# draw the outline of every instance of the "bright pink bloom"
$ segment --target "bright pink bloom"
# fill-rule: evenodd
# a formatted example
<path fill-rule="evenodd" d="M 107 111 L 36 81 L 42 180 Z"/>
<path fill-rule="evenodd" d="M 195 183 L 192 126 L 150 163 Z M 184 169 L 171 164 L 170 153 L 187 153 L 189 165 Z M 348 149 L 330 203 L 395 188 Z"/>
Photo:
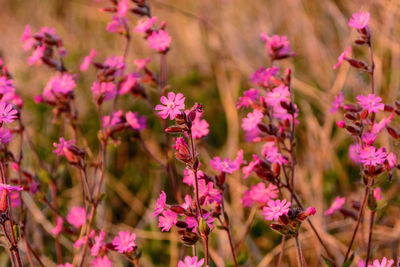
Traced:
<path fill-rule="evenodd" d="M 99 256 L 93 260 L 92 259 L 91 266 L 89 267 L 113 267 L 113 265 L 110 259 L 105 255 L 106 256 L 102 256 L 104 257 Z"/>
<path fill-rule="evenodd" d="M 153 213 L 153 217 L 155 217 L 161 213 L 162 212 L 163 212 L 166 206 L 166 195 L 164 191 L 161 191 L 161 193 L 159 197 L 156 202 L 155 209 L 155 211 Z"/>
<path fill-rule="evenodd" d="M 4 101 L 4 95 L 15 91 L 14 85 L 12 80 L 11 79 L 7 79 L 4 75 L 3 77 L 0 77 L 0 92 L 2 96 L 2 100 Z"/>
<path fill-rule="evenodd" d="M 147 40 L 149 44 L 150 48 L 151 48 L 160 52 L 162 52 L 166 51 L 169 47 L 171 42 L 171 38 L 168 33 L 169 32 L 159 29 L 161 30 L 155 31 L 154 30 L 150 36 L 148 36 Z"/>
<path fill-rule="evenodd" d="M 4 102 L 1 102 L 0 105 L 0 124 L 5 123 L 10 123 L 14 121 L 17 117 L 18 111 L 14 109 L 13 108 L 11 104 L 8 104 Z"/>
<path fill-rule="evenodd" d="M 375 166 L 383 164 L 385 161 L 387 156 L 386 152 L 384 148 L 377 149 L 376 147 L 372 146 L 366 146 L 360 151 L 359 155 L 361 163 L 363 163 L 365 167 L 366 166 Z"/>
<path fill-rule="evenodd" d="M 63 221 L 62 217 L 58 216 L 56 218 L 56 225 L 55 227 L 51 229 L 51 234 L 56 235 L 60 234 L 62 230 L 63 225 Z"/>
<path fill-rule="evenodd" d="M 185 110 L 185 103 L 184 105 L 185 98 L 183 94 L 181 93 L 176 94 L 176 96 L 174 92 L 169 92 L 167 96 L 169 97 L 161 96 L 160 101 L 163 105 L 156 105 L 155 110 L 158 110 L 158 114 L 159 114 L 161 118 L 165 119 L 169 116 L 172 121 L 177 115 L 181 114 L 181 110 Z"/>
<path fill-rule="evenodd" d="M 239 99 L 236 105 L 237 108 L 246 107 L 246 108 L 253 103 L 257 101 L 259 95 L 259 91 L 257 89 L 251 88 L 248 90 L 244 91 L 243 95 L 244 95 L 243 97 L 239 97 Z"/>
<path fill-rule="evenodd" d="M 207 206 L 207 204 L 212 204 L 213 202 L 220 203 L 221 203 L 221 194 L 219 190 L 215 188 L 213 182 L 208 182 L 206 185 L 206 181 L 204 179 L 200 179 L 198 185 L 199 190 L 199 194 L 200 198 L 204 199 L 204 205 Z"/>
<path fill-rule="evenodd" d="M 88 68 L 93 59 L 96 55 L 96 51 L 93 49 L 91 50 L 89 55 L 84 57 L 82 64 L 80 66 L 80 70 L 82 71 L 86 71 Z"/>
<path fill-rule="evenodd" d="M 60 143 L 59 144 L 55 142 L 54 141 L 53 145 L 56 149 L 52 152 L 60 156 L 61 156 L 65 155 L 65 151 L 68 150 L 70 145 L 76 142 L 74 141 L 76 140 L 70 140 L 66 141 L 63 137 L 60 137 L 59 140 Z"/>
<path fill-rule="evenodd" d="M 342 64 L 344 60 L 346 60 L 349 53 L 350 53 L 352 49 L 353 48 L 349 47 L 344 51 L 342 52 L 338 58 L 338 60 L 337 64 L 332 67 L 335 69 L 336 69 Z"/>
<path fill-rule="evenodd" d="M 123 17 L 124 17 L 129 10 L 129 0 L 120 0 L 118 3 L 117 8 L 117 12 L 118 16 Z"/>
<path fill-rule="evenodd" d="M 184 199 L 185 199 L 185 202 L 180 206 L 186 210 L 192 207 L 192 203 L 193 201 L 190 195 L 186 195 Z"/>
<path fill-rule="evenodd" d="M 28 40 L 31 39 L 31 32 L 30 25 L 26 25 L 22 36 L 21 38 L 21 42 L 24 43 Z"/>
<path fill-rule="evenodd" d="M 76 86 L 76 84 L 71 74 L 63 73 L 65 74 L 58 74 L 52 77 L 46 85 L 44 89 L 43 94 L 46 100 L 50 101 L 54 101 L 54 97 L 60 95 L 66 95 L 72 92 L 73 92 L 73 90 Z"/>
<path fill-rule="evenodd" d="M 269 37 L 266 33 L 262 33 L 261 36 L 262 40 L 266 43 L 266 47 L 268 52 L 271 56 L 285 57 L 286 56 L 295 56 L 293 55 L 295 54 L 290 51 L 290 44 L 286 36 L 272 35 L 274 36 Z"/>
<path fill-rule="evenodd" d="M 100 101 L 100 102 L 109 100 L 113 98 L 117 95 L 116 87 L 114 83 L 112 82 L 104 82 L 98 83 L 100 82 L 95 81 L 92 86 L 91 88 L 94 100 L 97 102 Z"/>
<path fill-rule="evenodd" d="M 40 59 L 43 57 L 46 46 L 44 45 L 43 45 L 36 47 L 36 48 L 32 54 L 28 59 L 28 64 L 31 65 L 35 64 L 40 65 Z"/>
<path fill-rule="evenodd" d="M 191 129 L 193 138 L 198 139 L 199 139 L 209 134 L 209 126 L 208 122 L 204 119 L 201 119 L 203 113 L 201 112 L 197 112 L 196 117 L 192 122 L 192 127 Z"/>
<path fill-rule="evenodd" d="M 145 128 L 146 128 L 146 117 L 144 116 L 140 116 L 139 117 L 138 112 L 134 112 L 128 111 L 125 115 L 125 117 L 127 122 L 134 130 L 139 131 Z"/>
<path fill-rule="evenodd" d="M 280 85 L 272 90 L 271 92 L 267 92 L 266 96 L 264 99 L 267 104 L 274 107 L 282 108 L 281 106 L 281 102 L 290 102 L 290 93 L 288 87 L 283 85 Z"/>
<path fill-rule="evenodd" d="M 246 166 L 242 168 L 242 173 L 244 174 L 243 178 L 246 179 L 251 174 L 254 169 L 260 162 L 260 158 L 255 154 L 251 155 L 253 156 L 254 161 L 248 162 L 250 163 Z"/>
<path fill-rule="evenodd" d="M 342 128 L 346 127 L 346 124 L 344 120 L 339 120 L 341 121 L 336 121 L 336 125 L 340 128 Z"/>
<path fill-rule="evenodd" d="M 387 155 L 386 159 L 389 167 L 389 169 L 393 169 L 396 165 L 397 163 L 397 159 L 396 155 L 392 152 L 391 152 Z"/>
<path fill-rule="evenodd" d="M 69 263 L 67 263 L 63 264 L 57 265 L 57 267 L 75 267 L 73 265 Z"/>
<path fill-rule="evenodd" d="M 241 163 L 242 165 L 243 159 L 243 150 L 239 150 L 236 158 L 233 162 L 228 158 L 224 158 L 223 162 L 220 157 L 215 157 L 211 160 L 210 161 L 211 166 L 215 169 L 222 172 L 228 173 L 232 173 L 240 168 Z"/>
<path fill-rule="evenodd" d="M 82 207 L 72 207 L 68 213 L 66 218 L 67 222 L 77 228 L 78 228 L 84 224 L 85 224 L 86 220 L 86 210 Z"/>
<path fill-rule="evenodd" d="M 9 195 L 11 207 L 16 208 L 14 207 L 19 207 L 21 204 L 21 200 L 18 191 L 11 191 Z"/>
<path fill-rule="evenodd" d="M 369 12 L 362 11 L 358 13 L 353 13 L 352 16 L 349 21 L 348 24 L 350 27 L 360 30 L 368 26 L 368 21 L 369 23 L 370 16 Z"/>
<path fill-rule="evenodd" d="M 151 61 L 150 58 L 145 58 L 147 59 L 138 59 L 134 60 L 134 64 L 136 65 L 136 71 L 140 71 L 140 70 L 145 68 L 147 63 L 149 63 Z"/>
<path fill-rule="evenodd" d="M 190 186 L 195 186 L 195 178 L 193 172 L 190 167 L 186 167 L 184 171 L 184 175 L 183 180 L 184 183 Z M 198 170 L 197 175 L 198 178 L 200 179 L 204 177 L 204 172 L 200 170 Z"/>
<path fill-rule="evenodd" d="M 134 247 L 136 247 L 135 238 L 136 240 L 136 234 L 134 233 L 130 233 L 130 231 L 121 231 L 117 234 L 119 235 L 115 237 L 112 243 L 117 251 L 122 254 L 124 253 L 128 253 L 134 250 Z"/>
<path fill-rule="evenodd" d="M 261 67 L 254 73 L 250 76 L 250 79 L 254 84 L 265 87 L 269 87 L 269 86 L 273 85 L 273 80 L 272 78 L 279 74 L 279 70 L 277 67 L 273 67 L 264 69 L 265 68 Z"/>
<path fill-rule="evenodd" d="M 382 101 L 381 97 L 378 97 L 373 94 L 368 94 L 368 96 L 360 95 L 355 98 L 359 101 L 357 103 L 361 105 L 364 110 L 368 110 L 369 113 L 376 112 L 374 113 L 378 113 L 380 111 L 384 110 L 384 104 L 380 102 Z"/>
<path fill-rule="evenodd" d="M 107 25 L 106 29 L 108 32 L 115 33 L 121 33 L 125 32 L 126 29 L 125 26 L 127 24 L 128 20 L 125 18 L 124 18 L 117 16 L 114 15 L 112 18 L 111 22 Z"/>
<path fill-rule="evenodd" d="M 369 132 L 365 132 L 362 137 L 362 140 L 364 144 L 368 145 L 372 145 L 375 141 L 377 137 L 377 135 L 373 133 Z"/>
<path fill-rule="evenodd" d="M 4 128 L 0 128 L 0 144 L 6 145 L 7 144 L 10 142 L 13 136 L 11 130 L 9 129 Z"/>
<path fill-rule="evenodd" d="M 388 260 L 386 257 L 383 257 L 381 262 L 380 263 L 378 259 L 376 259 L 373 261 L 373 265 L 368 265 L 368 267 L 391 267 L 393 265 L 394 261 L 393 259 Z"/>
<path fill-rule="evenodd" d="M 105 244 L 103 241 L 105 236 L 105 233 L 103 229 L 101 229 L 99 235 L 95 237 L 94 238 L 94 243 L 92 247 L 91 248 L 91 255 L 93 256 L 97 256 L 99 253 L 101 249 Z"/>
<path fill-rule="evenodd" d="M 288 212 L 291 205 L 291 202 L 287 202 L 287 201 L 288 200 L 284 199 L 282 201 L 278 199 L 279 200 L 269 200 L 267 204 L 268 206 L 263 208 L 263 215 L 265 218 L 265 220 L 272 221 L 272 220 L 279 221 L 279 217 L 283 215 L 287 215 Z"/>
<path fill-rule="evenodd" d="M 316 211 L 315 207 L 310 207 L 306 209 L 306 212 L 307 216 L 315 215 Z"/>
<path fill-rule="evenodd" d="M 95 230 L 93 230 L 89 233 L 88 237 L 86 236 L 84 236 L 79 239 L 75 242 L 73 246 L 75 247 L 73 248 L 80 248 L 85 243 L 87 238 L 92 238 L 95 234 Z"/>
<path fill-rule="evenodd" d="M 280 165 L 288 163 L 287 159 L 280 153 L 279 152 L 278 147 L 276 147 L 275 142 L 271 141 L 268 142 L 267 141 L 263 147 L 262 152 L 262 153 L 266 158 L 269 162 L 273 163 L 277 163 Z"/>
<path fill-rule="evenodd" d="M 0 183 L 0 190 L 5 190 L 9 192 L 16 191 L 22 191 L 23 189 L 23 187 L 19 185 L 15 186 L 10 186 L 12 185 Z"/>
<path fill-rule="evenodd" d="M 351 144 L 349 147 L 349 157 L 353 162 L 357 164 L 361 162 L 360 159 L 361 161 L 359 154 L 360 156 L 361 147 L 359 143 L 355 143 L 357 144 Z"/>
<path fill-rule="evenodd" d="M 333 214 L 336 210 L 338 210 L 344 205 L 346 198 L 344 197 L 340 197 L 338 196 L 331 205 L 329 209 L 325 211 L 324 215 L 329 215 Z"/>
<path fill-rule="evenodd" d="M 123 95 L 131 91 L 132 88 L 137 84 L 140 77 L 141 77 L 139 73 L 132 73 L 128 75 L 127 75 L 125 80 L 121 85 L 119 90 L 119 94 L 122 95 Z"/>
<path fill-rule="evenodd" d="M 246 191 L 243 198 L 242 197 L 242 202 L 245 207 L 249 207 L 250 206 L 254 203 L 259 203 L 257 204 L 263 205 L 267 204 L 267 202 L 274 199 L 278 197 L 278 187 L 270 183 L 266 189 L 265 184 L 266 183 L 261 182 L 254 186 L 251 186 L 251 189 Z"/>
<path fill-rule="evenodd" d="M 166 210 L 162 212 L 162 216 L 159 216 L 159 223 L 158 227 L 163 229 L 160 230 L 162 231 L 169 231 L 173 225 L 175 225 L 177 222 L 177 218 L 178 218 L 176 213 L 170 210 Z"/>
<path fill-rule="evenodd" d="M 196 219 L 197 218 L 191 217 L 186 217 L 185 220 L 188 226 L 186 227 L 191 228 L 192 228 L 192 232 L 196 232 L 198 224 Z M 213 223 L 215 220 L 211 215 L 210 217 L 210 213 L 203 213 L 203 217 L 210 229 L 214 227 L 213 224 Z M 200 220 L 200 214 L 198 214 L 198 218 L 197 219 Z"/>
<path fill-rule="evenodd" d="M 380 201 L 382 199 L 381 188 L 377 187 L 379 188 L 375 188 L 373 191 L 373 195 L 376 200 L 376 201 Z"/>
<path fill-rule="evenodd" d="M 124 115 L 122 111 L 123 110 L 119 110 L 109 115 L 103 116 L 102 120 L 103 122 L 103 127 L 106 128 L 115 126 L 120 123 L 122 122 L 123 116 Z"/>
<path fill-rule="evenodd" d="M 135 32 L 139 32 L 144 33 L 148 31 L 151 27 L 157 20 L 157 17 L 153 17 L 149 18 L 145 18 L 140 20 L 136 26 L 134 30 Z"/>
<path fill-rule="evenodd" d="M 242 128 L 246 131 L 250 131 L 257 127 L 258 124 L 262 122 L 262 117 L 263 119 L 264 115 L 259 109 L 255 109 L 252 113 L 249 113 L 248 112 L 247 117 L 242 119 Z"/>
<path fill-rule="evenodd" d="M 336 112 L 343 106 L 343 102 L 344 98 L 343 93 L 344 92 L 340 91 L 339 95 L 335 96 L 335 98 L 333 102 L 332 101 L 332 106 L 330 110 L 330 114 L 331 112 L 332 114 Z"/>
<path fill-rule="evenodd" d="M 371 132 L 374 134 L 377 134 L 383 129 L 392 121 L 394 117 L 394 113 L 392 113 L 389 117 L 385 117 L 377 123 L 375 123 L 373 124 Z"/>
<path fill-rule="evenodd" d="M 111 69 L 115 69 L 116 71 L 114 74 L 114 76 L 118 76 L 121 74 L 122 70 L 124 70 L 126 66 L 125 65 L 124 58 L 121 56 L 112 55 L 111 57 L 106 58 L 103 65 L 108 68 Z"/>
<path fill-rule="evenodd" d="M 203 266 L 204 260 L 204 258 L 199 260 L 197 256 L 192 257 L 188 256 L 186 256 L 184 260 L 185 261 L 179 261 L 178 263 L 178 267 L 199 267 Z"/>

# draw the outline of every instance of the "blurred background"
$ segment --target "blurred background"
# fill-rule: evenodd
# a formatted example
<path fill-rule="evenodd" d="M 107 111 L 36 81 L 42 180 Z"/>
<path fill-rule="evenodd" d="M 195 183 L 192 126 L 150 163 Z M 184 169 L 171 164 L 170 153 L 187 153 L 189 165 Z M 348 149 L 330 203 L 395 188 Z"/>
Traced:
<path fill-rule="evenodd" d="M 313 1 L 299 0 L 205 0 L 199 1 L 149 0 L 152 15 L 167 22 L 167 28 L 172 38 L 171 49 L 167 57 L 169 86 L 175 91 L 185 93 L 187 108 L 196 102 L 203 103 L 204 117 L 210 124 L 210 134 L 199 143 L 199 151 L 205 171 L 216 173 L 209 167 L 209 159 L 215 156 L 234 158 L 238 148 L 243 148 L 247 160 L 260 149 L 260 144 L 245 144 L 240 124 L 245 113 L 236 109 L 235 104 L 242 92 L 252 86 L 249 76 L 261 66 L 268 67 L 269 59 L 259 35 L 263 32 L 287 36 L 296 57 L 278 63 L 281 70 L 292 68 L 295 100 L 300 109 L 299 124 L 297 128 L 297 152 L 296 189 L 306 206 L 314 205 L 318 212 L 312 219 L 337 261 L 343 258 L 355 221 L 340 214 L 324 218 L 324 212 L 336 196 L 346 196 L 348 208 L 352 200 L 360 201 L 362 189 L 358 167 L 348 160 L 348 146 L 353 142 L 347 133 L 335 129 L 335 121 L 341 119 L 341 115 L 328 113 L 334 96 L 343 91 L 346 102 L 353 101 L 358 94 L 368 92 L 369 78 L 345 64 L 336 71 L 332 68 L 341 52 L 355 39 L 357 33 L 346 25 L 351 14 L 363 10 L 371 13 L 370 25 L 376 65 L 375 71 L 377 92 L 385 102 L 391 103 L 398 98 L 400 79 L 400 0 Z M 23 51 L 20 41 L 25 25 L 29 24 L 34 32 L 45 26 L 54 27 L 63 40 L 68 53 L 65 63 L 69 70 L 78 73 L 80 63 L 93 47 L 98 53 L 96 60 L 101 62 L 110 55 L 122 55 L 126 41 L 120 36 L 109 33 L 104 29 L 111 19 L 111 14 L 99 12 L 99 8 L 107 5 L 107 1 L 51 0 L 0 0 L 0 56 L 14 76 L 15 85 L 25 102 L 22 115 L 30 136 L 43 161 L 54 162 L 56 157 L 51 152 L 53 142 L 58 140 L 60 125 L 53 121 L 50 107 L 34 104 L 33 97 L 42 91 L 53 72 L 44 66 L 38 68 L 27 66 L 28 53 Z M 158 221 L 151 216 L 155 200 L 162 189 L 170 191 L 171 185 L 165 173 L 127 133 L 119 136 L 120 143 L 110 147 L 107 180 L 106 208 L 102 214 L 106 220 L 99 220 L 98 225 L 103 226 L 108 233 L 114 234 L 120 230 L 131 229 L 138 235 L 137 243 L 143 253 L 141 261 L 143 266 L 175 266 L 185 252 L 175 232 L 161 233 L 157 226 Z M 374 232 L 374 257 L 396 258 L 399 251 L 400 223 L 398 219 L 400 198 L 398 177 L 395 171 L 391 184 L 385 180 L 382 184 L 384 198 L 377 216 Z M 275 266 L 279 255 L 281 237 L 270 230 L 260 211 L 256 211 L 255 219 L 238 257 L 244 266 Z M 78 76 L 78 85 L 75 90 L 79 108 L 79 124 L 94 152 L 99 149 L 97 141 L 98 119 L 92 115 L 96 108 L 91 98 L 90 88 L 97 75 L 91 70 Z M 246 230 L 246 220 L 253 211 L 243 208 L 240 201 L 245 189 L 259 181 L 255 176 L 245 181 L 238 172 L 228 177 L 229 190 L 227 210 L 231 217 L 234 241 L 240 240 Z M 148 116 L 148 127 L 143 134 L 147 144 L 160 158 L 164 160 L 162 126 L 144 103 L 126 95 L 120 103 L 120 109 L 137 111 Z M 79 185 L 75 172 L 64 161 L 57 180 L 65 189 L 60 191 L 60 200 L 65 212 L 72 205 L 78 205 Z M 133 59 L 151 57 L 150 68 L 157 73 L 159 68 L 159 58 L 155 52 L 150 50 L 140 34 L 134 33 L 128 55 L 128 68 L 133 69 Z M 211 254 L 217 266 L 231 266 L 232 262 L 225 234 L 214 231 L 211 241 Z M 303 250 L 309 266 L 322 266 L 319 243 L 305 224 L 301 236 Z M 50 266 L 55 257 L 52 237 L 41 226 L 31 236 L 35 248 L 47 255 Z M 362 224 L 355 247 L 358 257 L 366 250 L 368 220 L 367 216 Z M 289 240 L 286 244 L 283 266 L 297 266 L 293 240 Z M 27 146 L 23 166 L 33 172 L 37 172 L 38 164 Z M 397 155 L 399 144 L 382 134 L 379 144 L 391 148 Z M 368 62 L 365 48 L 354 47 L 353 55 Z M 65 259 L 73 251 L 70 239 L 65 246 Z M 47 216 L 51 211 L 39 205 L 37 210 Z M 115 266 L 128 266 L 126 261 L 115 259 Z M 178 173 L 182 177 L 184 165 L 177 162 Z M 8 255 L 4 250 L 0 257 L 4 263 Z M 131 25 L 136 25 L 137 17 L 131 16 Z M 156 88 L 146 88 L 150 94 Z M 152 101 L 155 105 L 159 100 L 153 97 Z"/>

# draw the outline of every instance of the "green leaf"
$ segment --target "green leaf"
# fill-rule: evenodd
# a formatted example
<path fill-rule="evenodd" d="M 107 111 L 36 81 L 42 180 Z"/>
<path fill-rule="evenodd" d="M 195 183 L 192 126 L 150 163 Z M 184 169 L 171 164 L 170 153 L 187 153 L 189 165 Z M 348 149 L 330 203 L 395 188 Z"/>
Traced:
<path fill-rule="evenodd" d="M 20 238 L 20 226 L 18 224 L 14 224 L 16 225 L 13 225 L 13 229 L 15 238 L 16 238 L 16 242 L 18 242 Z"/>
<path fill-rule="evenodd" d="M 324 256 L 322 256 L 325 262 L 328 267 L 334 267 L 334 264 L 331 262 L 332 261 Z"/>
<path fill-rule="evenodd" d="M 348 260 L 344 263 L 343 263 L 342 267 L 349 267 L 352 263 L 354 259 L 355 255 L 354 257 L 354 253 L 353 253 Z"/>

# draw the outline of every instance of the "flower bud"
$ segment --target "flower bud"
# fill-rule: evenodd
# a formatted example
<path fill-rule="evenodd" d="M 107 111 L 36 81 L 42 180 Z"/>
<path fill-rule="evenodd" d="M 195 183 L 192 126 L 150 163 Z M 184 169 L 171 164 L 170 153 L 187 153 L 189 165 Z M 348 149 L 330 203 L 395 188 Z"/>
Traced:
<path fill-rule="evenodd" d="M 6 212 L 8 208 L 8 191 L 4 189 L 3 188 L 2 194 L 0 200 L 0 211 L 2 212 Z"/>

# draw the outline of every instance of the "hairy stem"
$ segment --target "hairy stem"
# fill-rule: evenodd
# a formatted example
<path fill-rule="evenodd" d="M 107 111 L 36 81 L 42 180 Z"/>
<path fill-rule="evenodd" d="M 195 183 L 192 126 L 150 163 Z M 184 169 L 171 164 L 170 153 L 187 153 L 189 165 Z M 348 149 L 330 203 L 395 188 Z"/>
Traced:
<path fill-rule="evenodd" d="M 301 246 L 299 241 L 298 234 L 295 238 L 296 250 L 298 265 L 300 267 L 304 267 L 304 265 L 303 260 L 304 262 Z"/>

